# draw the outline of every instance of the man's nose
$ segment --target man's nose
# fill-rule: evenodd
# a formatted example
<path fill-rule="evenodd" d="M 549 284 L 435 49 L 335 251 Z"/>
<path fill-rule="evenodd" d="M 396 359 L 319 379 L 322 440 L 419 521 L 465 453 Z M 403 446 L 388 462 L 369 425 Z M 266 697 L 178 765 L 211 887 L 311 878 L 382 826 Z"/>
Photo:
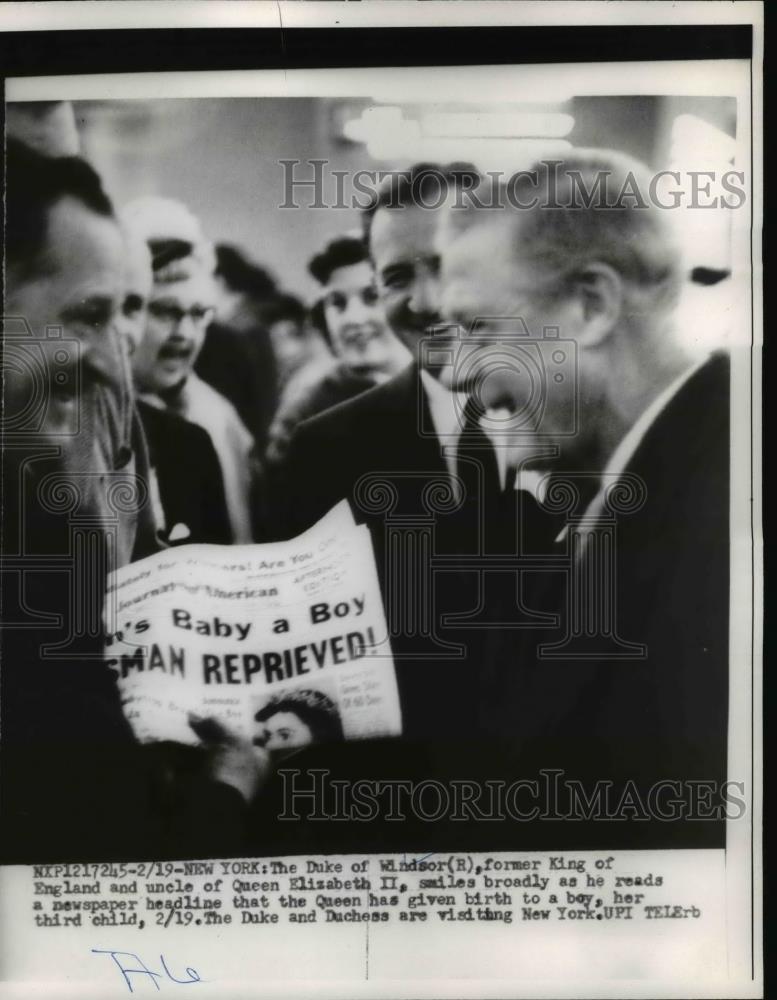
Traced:
<path fill-rule="evenodd" d="M 426 271 L 416 277 L 408 304 L 410 309 L 416 314 L 435 318 L 439 316 L 440 304 L 440 283 L 438 277 Z"/>
<path fill-rule="evenodd" d="M 112 323 L 98 331 L 92 331 L 81 343 L 81 362 L 88 365 L 105 379 L 112 381 L 119 381 L 124 377 L 125 351 L 120 332 L 114 315 Z"/>
<path fill-rule="evenodd" d="M 172 336 L 190 340 L 196 337 L 198 333 L 198 325 L 194 318 L 190 313 L 186 312 L 180 318 L 173 328 L 172 332 Z"/>
<path fill-rule="evenodd" d="M 441 320 L 446 323 L 457 325 L 461 325 L 461 312 L 456 299 L 450 288 L 441 283 L 439 298 L 438 309 Z"/>

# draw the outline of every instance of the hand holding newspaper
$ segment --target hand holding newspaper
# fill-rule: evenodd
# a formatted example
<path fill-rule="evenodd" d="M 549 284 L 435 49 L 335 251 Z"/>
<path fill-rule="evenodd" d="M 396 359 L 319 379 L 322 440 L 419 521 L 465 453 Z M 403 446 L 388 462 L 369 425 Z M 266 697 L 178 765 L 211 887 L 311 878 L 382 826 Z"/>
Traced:
<path fill-rule="evenodd" d="M 140 742 L 169 740 L 192 745 L 198 741 L 188 723 L 189 714 L 215 717 L 237 734 L 273 749 L 298 747 L 311 742 L 399 735 L 402 727 L 397 684 L 368 528 L 356 525 L 344 501 L 304 534 L 288 542 L 240 546 L 190 545 L 169 549 L 112 573 L 106 598 L 107 666 L 116 674 L 126 716 Z"/>

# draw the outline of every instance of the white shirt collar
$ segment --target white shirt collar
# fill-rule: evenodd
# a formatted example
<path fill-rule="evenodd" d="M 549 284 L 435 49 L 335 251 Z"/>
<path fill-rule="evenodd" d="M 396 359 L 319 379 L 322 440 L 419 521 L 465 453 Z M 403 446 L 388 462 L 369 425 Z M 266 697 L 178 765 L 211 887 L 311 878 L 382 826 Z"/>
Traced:
<path fill-rule="evenodd" d="M 426 370 L 422 369 L 420 373 L 421 380 L 427 397 L 432 421 L 439 440 L 443 445 L 449 444 L 455 447 L 461 432 L 461 418 L 468 394 L 460 392 L 456 393 L 448 389 Z"/>

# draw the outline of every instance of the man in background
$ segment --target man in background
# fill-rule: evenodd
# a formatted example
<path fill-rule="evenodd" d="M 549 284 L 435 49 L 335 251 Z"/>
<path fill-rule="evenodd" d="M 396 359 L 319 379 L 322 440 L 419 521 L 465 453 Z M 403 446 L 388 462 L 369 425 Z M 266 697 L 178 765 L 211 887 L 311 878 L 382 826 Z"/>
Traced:
<path fill-rule="evenodd" d="M 150 468 L 147 477 L 149 503 L 153 512 L 157 536 L 162 545 L 189 543 L 229 544 L 231 534 L 220 464 L 211 439 L 203 428 L 169 411 L 139 399 L 136 403 L 148 446 Z M 116 319 L 117 326 L 132 363 L 145 336 L 148 325 L 148 304 L 153 286 L 152 260 L 148 244 L 125 228 L 125 281 L 123 298 Z"/>
<path fill-rule="evenodd" d="M 366 518 L 353 489 L 364 474 L 384 470 L 444 474 L 448 471 L 432 424 L 427 388 L 416 356 L 418 346 L 430 327 L 441 322 L 439 307 L 439 253 L 435 241 L 442 212 L 422 207 L 419 203 L 431 189 L 439 195 L 440 183 L 456 185 L 457 177 L 426 165 L 387 178 L 365 216 L 365 235 L 375 273 L 380 299 L 391 329 L 410 351 L 415 363 L 391 379 L 340 408 L 301 425 L 293 441 L 286 470 L 291 486 L 298 486 L 296 509 L 290 515 L 295 523 L 283 526 L 291 534 L 313 522 L 344 496 L 350 500 L 358 517 Z M 304 490 L 303 483 L 319 463 L 326 468 L 326 478 L 315 491 Z M 414 503 L 418 489 L 417 482 L 408 501 Z M 336 442 L 349 441 L 347 450 Z"/>
<path fill-rule="evenodd" d="M 406 733 L 426 735 L 435 732 L 452 739 L 466 733 L 474 737 L 472 699 L 464 693 L 481 672 L 480 646 L 490 625 L 491 592 L 512 582 L 507 574 L 467 563 L 467 557 L 481 561 L 489 554 L 514 555 L 516 523 L 523 517 L 517 502 L 519 462 L 497 464 L 493 444 L 482 424 L 488 414 L 481 400 L 468 405 L 468 392 L 443 383 L 436 353 L 429 349 L 432 331 L 441 325 L 439 230 L 449 201 L 454 201 L 477 179 L 473 169 L 421 166 L 386 177 L 363 221 L 382 306 L 391 328 L 407 347 L 415 363 L 374 389 L 301 425 L 292 441 L 286 466 L 283 510 L 279 518 L 283 533 L 291 536 L 315 521 L 337 502 L 347 497 L 357 518 L 371 527 L 399 674 Z M 419 570 L 418 557 L 406 551 L 402 562 L 387 557 L 386 530 L 390 519 L 411 517 L 429 526 L 433 536 L 427 550 L 448 558 L 446 568 Z M 374 506 L 373 496 L 390 498 L 385 505 Z M 522 445 L 530 453 L 534 443 L 527 434 Z"/>

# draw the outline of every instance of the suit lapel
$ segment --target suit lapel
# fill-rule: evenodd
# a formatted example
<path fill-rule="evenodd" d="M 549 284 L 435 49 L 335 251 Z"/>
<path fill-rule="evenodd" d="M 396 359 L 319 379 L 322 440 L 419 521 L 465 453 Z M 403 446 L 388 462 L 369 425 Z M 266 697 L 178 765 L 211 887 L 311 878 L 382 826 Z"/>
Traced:
<path fill-rule="evenodd" d="M 384 406 L 385 422 L 382 432 L 385 436 L 386 446 L 385 455 L 389 457 L 394 471 L 427 473 L 436 475 L 447 471 L 439 441 L 434 431 L 427 397 L 423 387 L 417 365 L 413 365 L 385 386 Z"/>

